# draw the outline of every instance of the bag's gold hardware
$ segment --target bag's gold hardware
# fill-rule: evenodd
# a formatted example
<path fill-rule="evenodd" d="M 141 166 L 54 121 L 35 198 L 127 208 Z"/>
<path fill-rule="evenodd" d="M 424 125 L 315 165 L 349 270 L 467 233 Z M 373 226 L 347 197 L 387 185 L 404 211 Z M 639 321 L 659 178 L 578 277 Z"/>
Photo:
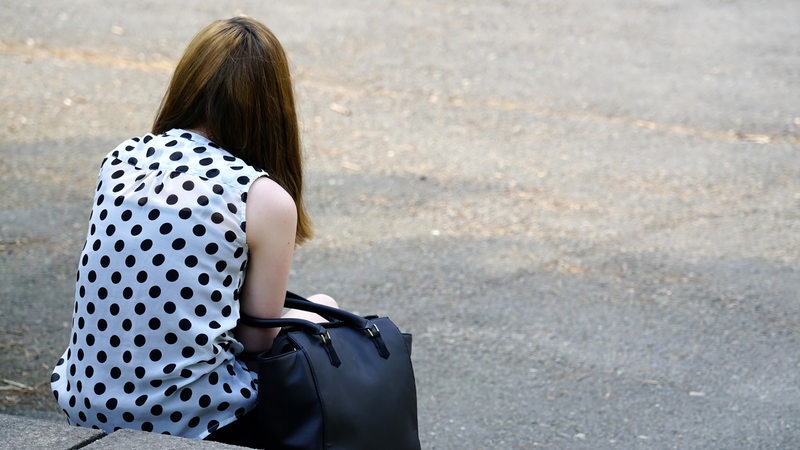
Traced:
<path fill-rule="evenodd" d="M 371 328 L 366 329 L 367 333 L 371 336 L 369 337 L 375 337 L 377 332 L 377 334 L 380 334 L 380 331 L 377 325 L 373 323 Z M 372 329 L 373 327 L 376 333 L 373 333 Z"/>

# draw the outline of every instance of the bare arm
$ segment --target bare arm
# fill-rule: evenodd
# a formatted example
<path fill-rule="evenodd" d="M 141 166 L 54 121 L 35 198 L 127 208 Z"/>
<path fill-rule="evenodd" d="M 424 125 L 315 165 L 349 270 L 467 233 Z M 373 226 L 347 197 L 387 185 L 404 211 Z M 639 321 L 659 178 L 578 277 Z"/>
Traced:
<path fill-rule="evenodd" d="M 262 177 L 255 181 L 249 189 L 246 209 L 247 219 L 246 235 L 250 253 L 245 281 L 241 299 L 241 311 L 252 316 L 263 318 L 279 318 L 282 312 L 294 248 L 297 216 L 295 203 L 289 194 L 270 178 Z M 279 329 L 263 329 L 240 325 L 236 331 L 237 338 L 245 345 L 245 351 L 254 352 L 269 349 Z"/>

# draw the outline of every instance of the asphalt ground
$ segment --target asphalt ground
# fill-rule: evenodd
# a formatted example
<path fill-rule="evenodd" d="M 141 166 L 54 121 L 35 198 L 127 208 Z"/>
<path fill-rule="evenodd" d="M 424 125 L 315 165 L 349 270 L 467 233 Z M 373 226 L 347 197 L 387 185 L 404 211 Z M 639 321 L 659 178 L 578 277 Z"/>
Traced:
<path fill-rule="evenodd" d="M 298 250 L 290 286 L 301 293 L 327 292 L 356 312 L 385 314 L 414 335 L 421 440 L 427 449 L 606 448 L 755 449 L 800 448 L 800 27 L 800 3 L 793 1 L 554 1 L 283 1 L 113 2 L 45 0 L 1 3 L 0 20 L 0 412 L 59 419 L 48 388 L 49 371 L 68 340 L 75 268 L 83 241 L 96 171 L 103 155 L 121 140 L 147 131 L 175 63 L 191 36 L 210 20 L 245 13 L 266 22 L 282 40 L 292 61 L 307 157 L 307 200 L 318 229 L 316 239 Z"/>

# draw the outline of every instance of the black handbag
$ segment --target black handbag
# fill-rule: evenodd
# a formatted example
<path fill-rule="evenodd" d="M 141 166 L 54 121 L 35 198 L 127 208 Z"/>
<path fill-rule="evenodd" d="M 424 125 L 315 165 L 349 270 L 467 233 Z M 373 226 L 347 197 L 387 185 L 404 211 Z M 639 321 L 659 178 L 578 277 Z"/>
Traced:
<path fill-rule="evenodd" d="M 405 450 L 420 449 L 418 430 L 415 381 L 411 359 L 411 335 L 400 332 L 396 325 L 387 317 L 370 316 L 362 317 L 343 310 L 314 303 L 288 291 L 285 307 L 317 313 L 331 322 L 318 324 L 300 319 L 260 319 L 242 314 L 239 322 L 256 327 L 282 327 L 271 349 L 256 356 L 259 376 L 258 404 L 256 414 L 263 428 L 266 448 L 275 450 L 292 449 L 360 449 Z"/>

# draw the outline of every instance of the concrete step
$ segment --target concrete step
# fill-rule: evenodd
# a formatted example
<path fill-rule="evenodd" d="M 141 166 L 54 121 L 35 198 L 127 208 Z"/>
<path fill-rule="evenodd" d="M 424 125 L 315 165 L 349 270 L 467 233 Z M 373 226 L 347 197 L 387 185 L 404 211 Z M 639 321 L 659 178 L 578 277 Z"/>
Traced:
<path fill-rule="evenodd" d="M 51 450 L 83 449 L 92 450 L 129 450 L 148 449 L 171 450 L 230 450 L 243 448 L 230 445 L 131 430 L 122 430 L 109 434 L 96 430 L 71 426 L 67 424 L 39 419 L 0 414 L 0 450 L 28 450 L 32 449 Z"/>

